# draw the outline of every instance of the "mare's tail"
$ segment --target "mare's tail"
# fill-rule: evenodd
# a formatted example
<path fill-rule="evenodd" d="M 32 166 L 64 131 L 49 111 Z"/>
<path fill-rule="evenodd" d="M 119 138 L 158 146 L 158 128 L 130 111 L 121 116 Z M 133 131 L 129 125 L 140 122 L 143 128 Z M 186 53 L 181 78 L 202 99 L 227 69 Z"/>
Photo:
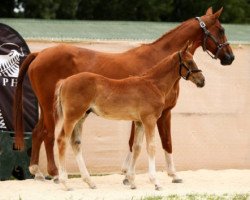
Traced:
<path fill-rule="evenodd" d="M 20 68 L 18 77 L 17 81 L 17 85 L 14 98 L 14 119 L 15 139 L 15 148 L 19 150 L 22 150 L 24 147 L 24 142 L 23 117 L 23 101 L 22 97 L 23 89 L 23 84 L 24 78 L 30 65 L 34 59 L 35 59 L 38 54 L 39 53 L 32 53 L 28 55 L 23 62 Z"/>
<path fill-rule="evenodd" d="M 61 131 L 63 127 L 63 113 L 61 101 L 61 90 L 63 82 L 63 80 L 59 80 L 56 86 L 55 95 L 55 119 L 56 123 L 55 128 L 55 135 L 58 135 Z"/>

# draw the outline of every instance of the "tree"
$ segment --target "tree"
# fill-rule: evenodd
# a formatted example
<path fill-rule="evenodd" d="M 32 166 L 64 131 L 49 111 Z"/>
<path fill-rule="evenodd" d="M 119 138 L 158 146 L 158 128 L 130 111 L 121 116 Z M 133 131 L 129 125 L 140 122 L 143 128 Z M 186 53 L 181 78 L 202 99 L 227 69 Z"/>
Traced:
<path fill-rule="evenodd" d="M 6 17 L 6 18 L 10 17 L 14 17 L 15 15 L 14 11 L 15 5 L 15 0 L 1 0 L 0 13 L 0 17 Z"/>
<path fill-rule="evenodd" d="M 41 0 L 37 1 L 31 0 L 21 0 L 22 5 L 24 9 L 24 17 L 27 18 L 34 18 L 51 19 L 55 19 L 56 17 L 56 10 L 58 9 L 59 5 L 59 0 Z"/>
<path fill-rule="evenodd" d="M 61 19 L 75 19 L 76 17 L 77 9 L 79 2 L 79 0 L 70 0 L 72 1 L 66 0 L 59 0 L 59 6 L 56 12 L 56 18 Z"/>

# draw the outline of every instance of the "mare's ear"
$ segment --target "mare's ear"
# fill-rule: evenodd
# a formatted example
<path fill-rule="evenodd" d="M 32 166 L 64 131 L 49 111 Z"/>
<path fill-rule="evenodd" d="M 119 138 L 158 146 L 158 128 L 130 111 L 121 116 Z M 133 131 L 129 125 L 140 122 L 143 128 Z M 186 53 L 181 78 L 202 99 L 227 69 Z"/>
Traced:
<path fill-rule="evenodd" d="M 218 19 L 220 16 L 223 10 L 223 7 L 220 7 L 222 8 L 215 13 L 214 14 L 215 19 Z"/>
<path fill-rule="evenodd" d="M 206 12 L 206 15 L 210 15 L 214 13 L 213 12 L 212 7 L 209 7 Z"/>
<path fill-rule="evenodd" d="M 190 44 L 189 39 L 183 47 L 182 46 L 181 52 L 184 53 L 188 50 Z"/>

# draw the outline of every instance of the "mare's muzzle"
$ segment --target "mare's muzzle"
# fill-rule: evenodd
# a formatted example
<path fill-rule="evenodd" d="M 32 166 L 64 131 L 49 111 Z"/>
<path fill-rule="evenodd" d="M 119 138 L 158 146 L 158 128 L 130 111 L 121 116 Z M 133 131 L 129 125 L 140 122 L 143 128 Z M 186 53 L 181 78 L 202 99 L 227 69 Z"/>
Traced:
<path fill-rule="evenodd" d="M 226 53 L 224 57 L 221 59 L 220 60 L 220 61 L 222 65 L 229 65 L 233 62 L 235 58 L 234 54 L 230 53 L 231 54 Z"/>

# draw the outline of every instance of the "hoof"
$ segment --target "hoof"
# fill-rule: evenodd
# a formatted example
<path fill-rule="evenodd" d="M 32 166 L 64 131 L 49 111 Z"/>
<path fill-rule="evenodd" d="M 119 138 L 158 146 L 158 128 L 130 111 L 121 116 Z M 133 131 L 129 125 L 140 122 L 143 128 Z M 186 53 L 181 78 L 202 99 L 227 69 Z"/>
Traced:
<path fill-rule="evenodd" d="M 135 185 L 131 185 L 130 189 L 135 190 L 136 188 L 136 186 Z"/>
<path fill-rule="evenodd" d="M 91 188 L 89 189 L 97 189 L 97 186 L 93 184 L 93 185 L 88 186 Z"/>
<path fill-rule="evenodd" d="M 126 185 L 130 185 L 129 181 L 126 177 L 123 181 L 123 184 Z"/>
<path fill-rule="evenodd" d="M 38 181 L 45 181 L 45 177 L 41 174 L 36 174 L 34 179 Z"/>
<path fill-rule="evenodd" d="M 155 185 L 155 190 L 160 191 L 163 189 L 160 185 Z"/>
<path fill-rule="evenodd" d="M 183 180 L 179 178 L 175 179 L 174 180 L 173 178 L 172 183 L 183 183 Z"/>
<path fill-rule="evenodd" d="M 56 176 L 53 178 L 53 182 L 56 184 L 59 184 L 60 183 L 59 178 L 60 177 Z"/>

